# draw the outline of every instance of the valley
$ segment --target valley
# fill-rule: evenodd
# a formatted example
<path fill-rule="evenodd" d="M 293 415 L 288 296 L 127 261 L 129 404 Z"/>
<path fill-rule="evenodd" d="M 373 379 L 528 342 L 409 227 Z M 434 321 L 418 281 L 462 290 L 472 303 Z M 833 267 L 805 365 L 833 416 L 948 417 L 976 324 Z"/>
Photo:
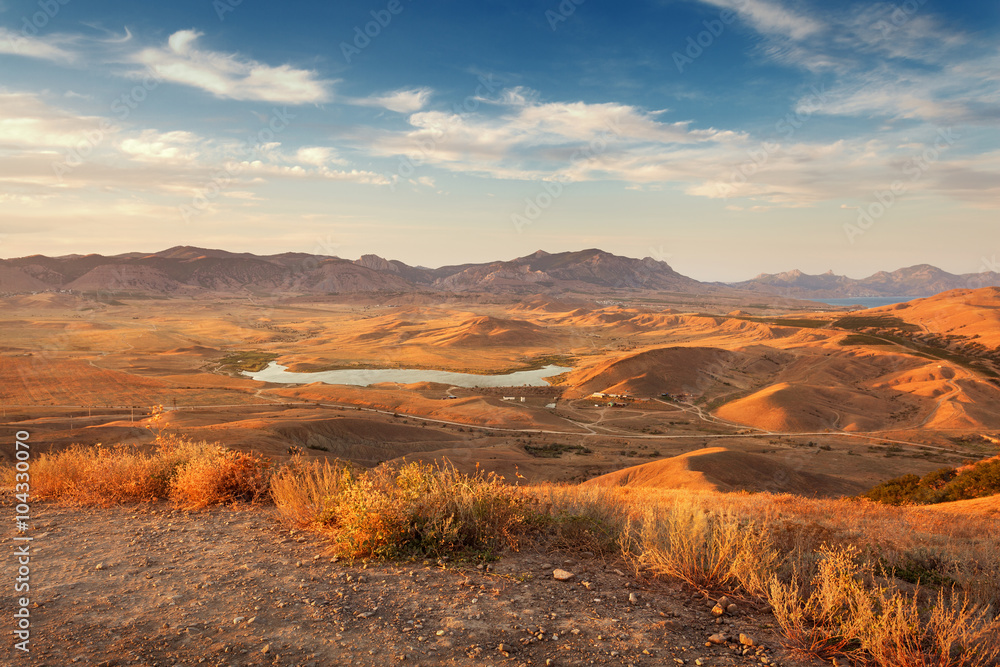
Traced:
<path fill-rule="evenodd" d="M 41 449 L 100 443 L 147 447 L 160 432 L 222 443 L 282 460 L 294 455 L 344 460 L 368 467 L 394 460 L 449 461 L 464 471 L 482 467 L 529 481 L 580 482 L 619 470 L 666 461 L 705 488 L 840 495 L 859 492 L 883 480 L 909 472 L 921 473 L 994 454 L 997 446 L 983 437 L 1000 432 L 1000 388 L 996 384 L 994 324 L 1000 290 L 986 287 L 853 314 L 794 305 L 721 312 L 712 299 L 689 311 L 651 292 L 618 299 L 539 295 L 513 297 L 451 294 L 415 306 L 410 295 L 356 294 L 314 297 L 273 294 L 116 295 L 98 298 L 82 293 L 45 292 L 4 298 L 0 394 L 7 427 L 31 430 Z M 423 369 L 484 376 L 483 386 L 466 387 L 429 382 L 378 383 L 367 386 L 258 382 L 247 376 L 273 362 L 295 373 L 372 369 Z M 557 365 L 572 369 L 545 379 L 542 387 L 489 387 L 485 377 Z M 735 480 L 716 471 L 748 467 L 758 472 Z M 816 484 L 811 474 L 831 476 L 830 484 Z M 163 416 L 152 420 L 154 406 L 164 406 Z"/>

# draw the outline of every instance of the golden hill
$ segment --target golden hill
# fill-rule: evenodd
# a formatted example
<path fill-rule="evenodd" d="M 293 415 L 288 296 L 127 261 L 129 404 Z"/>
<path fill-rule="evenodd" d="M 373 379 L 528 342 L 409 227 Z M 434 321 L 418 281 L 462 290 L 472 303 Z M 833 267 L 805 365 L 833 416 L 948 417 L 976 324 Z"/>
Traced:
<path fill-rule="evenodd" d="M 963 289 L 947 291 L 930 297 L 865 311 L 865 315 L 891 315 L 921 327 L 924 331 L 944 336 L 960 336 L 972 339 L 986 347 L 995 348 L 1000 347 L 1000 287 L 986 287 L 979 289 Z"/>
<path fill-rule="evenodd" d="M 922 507 L 938 512 L 943 512 L 959 514 L 963 516 L 975 515 L 1000 517 L 1000 494 L 985 497 L 928 505 Z"/>
<path fill-rule="evenodd" d="M 567 381 L 579 396 L 597 392 L 607 392 L 645 396 L 654 396 L 664 393 L 701 393 L 706 387 L 716 383 L 718 376 L 739 374 L 732 367 L 744 358 L 742 354 L 721 349 L 706 347 L 669 347 L 649 350 L 605 361 L 594 366 L 576 371 L 570 374 Z"/>
<path fill-rule="evenodd" d="M 863 489 L 860 485 L 823 474 L 806 472 L 763 456 L 716 447 L 712 447 L 627 468 L 588 480 L 584 485 L 599 486 L 650 487 L 664 489 L 676 489 L 789 493 L 810 496 L 835 496 L 856 494 Z"/>

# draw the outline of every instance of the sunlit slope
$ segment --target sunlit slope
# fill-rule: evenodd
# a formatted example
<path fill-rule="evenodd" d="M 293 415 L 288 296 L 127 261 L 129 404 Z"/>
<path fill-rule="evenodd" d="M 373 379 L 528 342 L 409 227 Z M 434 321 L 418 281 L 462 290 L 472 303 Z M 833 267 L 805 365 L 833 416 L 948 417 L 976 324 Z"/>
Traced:
<path fill-rule="evenodd" d="M 829 476 L 806 471 L 774 460 L 768 457 L 717 447 L 687 453 L 674 457 L 630 467 L 589 480 L 584 485 L 728 491 L 762 491 L 796 493 L 801 495 L 836 496 L 856 493 L 862 490 L 859 485 Z"/>

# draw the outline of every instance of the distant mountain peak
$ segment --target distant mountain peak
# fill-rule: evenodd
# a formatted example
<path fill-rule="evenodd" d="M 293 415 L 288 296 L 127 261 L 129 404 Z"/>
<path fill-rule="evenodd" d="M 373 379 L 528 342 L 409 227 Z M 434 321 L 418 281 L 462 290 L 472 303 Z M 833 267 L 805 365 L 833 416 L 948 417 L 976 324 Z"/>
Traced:
<path fill-rule="evenodd" d="M 891 271 L 879 271 L 865 278 L 858 280 L 835 274 L 830 270 L 820 275 L 808 275 L 797 269 L 779 274 L 761 274 L 751 280 L 728 284 L 737 288 L 780 295 L 785 297 L 809 299 L 868 297 L 924 297 L 955 289 L 985 286 L 986 282 L 996 282 L 999 278 L 994 274 L 976 274 L 954 275 L 929 264 L 920 264 Z"/>

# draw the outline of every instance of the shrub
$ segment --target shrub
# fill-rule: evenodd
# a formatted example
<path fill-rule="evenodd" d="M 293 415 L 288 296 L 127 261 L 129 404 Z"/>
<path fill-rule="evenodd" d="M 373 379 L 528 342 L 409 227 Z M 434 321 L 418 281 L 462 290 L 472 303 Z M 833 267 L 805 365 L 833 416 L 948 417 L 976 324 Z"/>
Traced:
<path fill-rule="evenodd" d="M 199 509 L 228 502 L 260 502 L 268 497 L 270 478 L 270 462 L 256 454 L 235 451 L 216 445 L 210 445 L 199 451 L 186 462 L 178 467 L 170 483 L 169 497 L 183 509 Z"/>
<path fill-rule="evenodd" d="M 942 468 L 927 474 L 922 478 L 911 474 L 889 480 L 876 486 L 861 496 L 878 502 L 895 505 L 911 503 L 916 504 L 929 504 L 977 498 L 1000 493 L 1000 460 L 990 459 L 963 469 Z"/>
<path fill-rule="evenodd" d="M 488 556 L 504 547 L 516 549 L 521 535 L 531 528 L 536 513 L 528 496 L 493 473 L 462 474 L 450 465 L 435 466 L 417 463 L 381 467 L 358 473 L 343 467 L 295 462 L 277 474 L 272 483 L 272 494 L 280 512 L 293 524 L 312 527 L 330 536 L 338 554 L 351 557 L 390 558 L 405 555 L 438 556 L 455 552 Z"/>
<path fill-rule="evenodd" d="M 72 504 L 106 506 L 127 502 L 146 502 L 169 498 L 185 509 L 194 509 L 231 501 L 261 501 L 267 496 L 270 464 L 259 456 L 233 451 L 216 444 L 198 443 L 165 436 L 157 448 L 147 453 L 128 445 L 86 447 L 77 445 L 56 453 L 43 454 L 31 465 L 32 493 L 40 500 L 54 500 Z"/>
<path fill-rule="evenodd" d="M 922 603 L 920 592 L 904 593 L 890 585 L 879 584 L 871 565 L 862 559 L 855 547 L 823 548 L 816 574 L 804 592 L 797 581 L 783 583 L 775 576 L 770 582 L 768 597 L 788 647 L 823 658 L 846 655 L 861 663 L 890 667 L 987 667 L 995 664 L 1000 652 L 1000 620 L 994 618 L 990 609 L 971 605 L 967 597 L 952 591 L 949 595 L 943 590 L 927 604 Z"/>
<path fill-rule="evenodd" d="M 769 579 L 776 571 L 781 559 L 766 528 L 752 521 L 742 520 L 733 512 L 709 510 L 693 499 L 679 499 L 669 505 L 660 504 L 646 510 L 644 517 L 630 526 L 632 553 L 637 564 L 657 575 L 678 578 L 698 587 L 739 591 L 752 595 L 764 593 Z"/>

